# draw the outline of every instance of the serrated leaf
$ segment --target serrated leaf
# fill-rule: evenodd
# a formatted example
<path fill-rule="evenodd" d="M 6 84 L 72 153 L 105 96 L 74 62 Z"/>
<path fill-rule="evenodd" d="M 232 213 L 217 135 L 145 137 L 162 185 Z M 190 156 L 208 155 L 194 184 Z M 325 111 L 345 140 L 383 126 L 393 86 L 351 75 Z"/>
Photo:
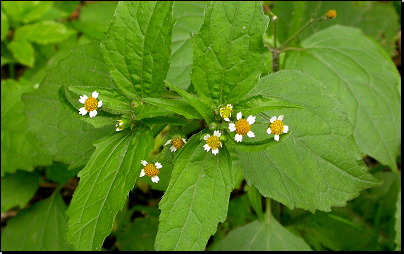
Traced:
<path fill-rule="evenodd" d="M 100 250 L 105 238 L 110 234 L 115 216 L 123 207 L 127 196 L 129 192 L 133 187 L 137 177 L 140 175 L 141 165 L 140 161 L 145 159 L 152 148 L 153 144 L 153 137 L 150 129 L 140 124 L 133 132 L 124 131 L 113 134 L 98 141 L 93 145 L 97 148 L 86 165 L 79 173 L 80 181 L 78 187 L 75 192 L 69 208 L 66 213 L 69 218 L 68 223 L 68 229 L 66 239 L 78 250 Z"/>
<path fill-rule="evenodd" d="M 163 197 L 159 205 L 161 212 L 159 219 L 159 226 L 155 244 L 156 250 L 204 250 L 209 237 L 216 232 L 217 224 L 224 221 L 226 217 L 230 193 L 233 188 L 233 175 L 230 156 L 224 145 L 215 156 L 211 152 L 207 153 L 203 148 L 205 141 L 199 139 L 202 135 L 196 135 L 188 141 L 186 145 L 179 150 L 168 188 Z"/>
<path fill-rule="evenodd" d="M 25 23 L 39 19 L 41 16 L 47 12 L 53 3 L 52 1 L 2 1 L 1 4 L 4 10 L 10 17 L 14 21 L 21 21 Z"/>
<path fill-rule="evenodd" d="M 251 126 L 256 138 L 250 139 L 254 142 L 274 137 L 271 133 L 270 137 L 266 132 L 272 116 L 284 115 L 283 123 L 288 126 L 290 134 L 289 138 L 270 147 L 266 151 L 252 152 L 246 152 L 237 150 L 248 185 L 254 184 L 263 196 L 272 198 L 284 204 L 292 209 L 297 207 L 313 211 L 317 210 L 330 211 L 331 206 L 344 206 L 347 200 L 357 197 L 362 189 L 379 186 L 381 182 L 368 173 L 365 167 L 353 138 L 351 125 L 339 108 L 340 103 L 323 88 L 323 84 L 307 75 L 298 71 L 280 71 L 262 78 L 248 96 L 260 94 L 264 97 L 285 99 L 295 104 L 300 104 L 304 109 L 287 109 L 269 111 L 265 112 L 264 118 L 257 116 L 257 122 Z M 249 144 L 249 139 L 241 143 Z M 280 134 L 281 139 L 287 134 Z"/>
<path fill-rule="evenodd" d="M 26 127 L 27 121 L 24 112 L 24 105 L 21 99 L 21 94 L 34 90 L 33 86 L 28 81 L 21 77 L 19 82 L 11 79 L 3 80 L 1 83 L 1 176 L 4 176 L 4 172 L 15 173 L 17 169 L 28 171 L 32 171 L 35 166 L 44 166 L 52 164 L 50 153 L 41 147 L 32 133 L 28 132 Z"/>
<path fill-rule="evenodd" d="M 170 83 L 174 83 L 178 86 L 186 90 L 190 84 L 191 79 L 190 76 L 193 58 L 192 49 L 191 34 L 198 32 L 201 25 L 202 25 L 204 16 L 204 9 L 211 1 L 175 1 L 173 9 L 173 16 L 176 21 L 173 28 L 172 35 L 172 48 L 173 48 L 170 59 L 171 64 L 167 75 L 167 79 Z"/>
<path fill-rule="evenodd" d="M 269 221 L 263 221 L 257 220 L 245 226 L 240 227 L 230 232 L 229 235 L 215 246 L 215 251 L 309 251 L 311 249 L 304 241 L 287 230 L 271 215 Z"/>
<path fill-rule="evenodd" d="M 67 86 L 87 86 L 114 87 L 102 58 L 99 48 L 99 41 L 96 40 L 91 43 L 74 48 L 69 56 L 59 61 L 56 67 L 48 70 L 47 75 L 41 83 L 36 91 L 22 95 L 25 104 L 29 130 L 33 132 L 43 147 L 47 148 L 51 153 L 55 155 L 54 160 L 70 164 L 72 168 L 78 167 L 84 165 L 88 160 L 94 151 L 93 142 L 115 131 L 115 126 L 97 129 L 79 119 L 75 115 L 71 115 L 60 102 L 59 95 L 59 91 L 61 87 L 65 86 L 67 91 Z M 76 114 L 80 116 L 77 110 Z M 82 117 L 90 117 L 87 115 Z"/>
<path fill-rule="evenodd" d="M 16 40 L 26 40 L 40 44 L 45 45 L 43 44 L 48 44 L 60 42 L 65 40 L 76 32 L 68 28 L 64 24 L 49 20 L 46 21 L 42 21 L 27 25 L 17 28 L 14 35 Z"/>
<path fill-rule="evenodd" d="M 170 99 L 150 98 L 144 98 L 143 101 L 172 111 L 178 114 L 182 115 L 188 119 L 201 119 L 202 117 L 188 102 L 181 98 L 182 99 Z"/>
<path fill-rule="evenodd" d="M 39 175 L 37 172 L 33 172 L 29 173 L 20 170 L 15 173 L 1 178 L 1 211 L 2 213 L 18 205 L 22 210 L 29 201 L 34 196 L 36 191 L 38 188 L 38 179 Z"/>
<path fill-rule="evenodd" d="M 373 44 L 359 29 L 340 26 L 333 26 L 315 34 L 301 43 L 305 51 L 291 52 L 286 61 L 285 69 L 296 69 L 307 73 L 323 82 L 328 91 L 336 95 L 342 102 L 341 107 L 354 127 L 354 136 L 361 152 L 368 154 L 382 163 L 390 166 L 393 171 L 397 172 L 396 157 L 400 148 L 401 132 L 401 100 L 397 88 L 397 80 L 390 70 L 390 64 L 379 51 L 378 47 Z"/>
<path fill-rule="evenodd" d="M 205 20 L 198 34 L 193 37 L 193 65 L 191 78 L 193 84 L 201 99 L 217 106 L 224 105 L 228 103 L 233 104 L 236 102 L 249 91 L 259 78 L 261 71 L 265 64 L 268 50 L 263 46 L 263 35 L 268 23 L 268 17 L 263 14 L 261 2 L 255 1 L 248 1 L 244 2 L 213 2 L 207 7 L 205 15 Z"/>
<path fill-rule="evenodd" d="M 24 65 L 31 67 L 33 67 L 35 61 L 34 50 L 34 49 L 31 43 L 25 40 L 12 40 L 8 45 L 7 43 L 7 47 L 12 53 L 14 58 L 19 62 Z"/>
<path fill-rule="evenodd" d="M 71 246 L 67 245 L 64 239 L 67 227 L 65 215 L 66 205 L 57 190 L 48 198 L 38 202 L 27 209 L 23 210 L 16 216 L 12 218 L 8 221 L 1 238 L 2 251 L 72 251 Z"/>
<path fill-rule="evenodd" d="M 108 35 L 101 45 L 102 52 L 112 78 L 113 78 L 117 87 L 127 95 L 137 99 L 145 97 L 157 97 L 165 90 L 163 80 L 165 79 L 169 66 L 169 59 L 171 52 L 171 43 L 172 27 L 174 22 L 172 16 L 172 2 L 137 2 L 122 2 L 118 3 L 114 17 L 108 29 Z"/>

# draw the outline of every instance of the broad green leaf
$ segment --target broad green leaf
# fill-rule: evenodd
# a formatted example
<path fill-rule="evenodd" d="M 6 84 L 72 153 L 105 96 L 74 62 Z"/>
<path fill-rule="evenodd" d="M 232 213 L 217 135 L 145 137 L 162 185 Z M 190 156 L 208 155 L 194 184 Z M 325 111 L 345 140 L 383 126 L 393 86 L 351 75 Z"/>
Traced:
<path fill-rule="evenodd" d="M 358 29 L 339 26 L 333 26 L 315 34 L 301 43 L 305 51 L 291 52 L 285 64 L 285 69 L 295 69 L 300 70 L 318 79 L 324 83 L 327 90 L 338 97 L 342 102 L 341 107 L 354 127 L 354 138 L 361 152 L 368 154 L 382 163 L 389 166 L 395 172 L 397 171 L 396 158 L 400 148 L 401 132 L 401 100 L 397 88 L 397 80 L 390 70 L 390 64 L 379 51 L 379 48 Z"/>
<path fill-rule="evenodd" d="M 84 116 L 79 115 L 78 111 L 73 115 L 60 103 L 59 94 L 60 87 L 65 87 L 68 93 L 67 86 L 91 86 L 108 87 L 112 88 L 113 84 L 102 58 L 99 48 L 99 41 L 93 41 L 94 42 L 74 48 L 69 56 L 59 61 L 56 67 L 48 70 L 46 78 L 42 81 L 37 90 L 23 95 L 23 101 L 25 104 L 29 130 L 33 132 L 43 147 L 47 148 L 51 153 L 55 155 L 54 160 L 63 162 L 70 165 L 71 168 L 82 166 L 87 162 L 94 150 L 93 142 L 115 131 L 115 126 L 97 129 L 77 118 L 77 115 L 83 118 L 89 118 L 88 114 Z M 74 99 L 78 101 L 79 95 Z"/>
<path fill-rule="evenodd" d="M 294 235 L 286 229 L 271 215 L 270 219 L 266 221 L 257 220 L 245 226 L 237 228 L 229 233 L 229 235 L 215 246 L 215 251 L 308 251 L 312 249 L 300 238 Z"/>
<path fill-rule="evenodd" d="M 143 104 L 139 106 L 134 108 L 134 114 L 136 118 L 136 120 L 140 120 L 144 118 L 159 117 L 157 116 L 171 115 L 174 113 L 173 112 L 164 108 L 163 108 L 149 104 Z"/>
<path fill-rule="evenodd" d="M 179 125 L 183 126 L 185 125 L 189 125 L 189 123 L 184 117 L 176 115 L 163 115 L 165 116 L 161 116 L 143 119 L 142 120 L 143 123 L 149 126 L 151 125 L 158 124 L 166 124 Z"/>
<path fill-rule="evenodd" d="M 34 50 L 34 49 L 31 43 L 25 40 L 12 40 L 7 46 L 7 47 L 12 53 L 15 59 L 22 64 L 31 67 L 33 67 L 35 61 Z"/>
<path fill-rule="evenodd" d="M 68 170 L 69 165 L 61 163 L 56 162 L 50 166 L 47 166 L 45 170 L 46 174 L 46 179 L 51 180 L 51 181 L 63 184 L 67 182 L 67 180 L 71 178 L 76 176 L 77 174 L 83 167 L 79 167 L 74 169 Z"/>
<path fill-rule="evenodd" d="M 395 250 L 397 251 L 401 251 L 401 188 L 397 200 L 396 205 L 395 218 L 396 222 L 395 223 L 395 233 L 396 233 L 394 241 L 397 245 Z"/>
<path fill-rule="evenodd" d="M 89 97 L 92 95 L 92 92 L 97 91 L 99 94 L 97 100 L 102 100 L 102 107 L 104 110 L 104 107 L 111 109 L 112 111 L 116 111 L 122 113 L 130 113 L 132 110 L 131 103 L 130 99 L 115 89 L 111 88 L 87 87 L 89 86 L 81 87 L 77 87 L 69 86 L 69 90 L 74 92 L 79 95 L 85 95 Z"/>
<path fill-rule="evenodd" d="M 179 150 L 168 188 L 163 197 L 159 205 L 161 212 L 159 219 L 159 226 L 155 244 L 156 250 L 204 250 L 210 236 L 216 232 L 217 224 L 224 221 L 226 217 L 230 194 L 233 188 L 233 174 L 231 166 L 231 158 L 225 146 L 220 149 L 218 154 L 214 155 L 210 152 L 207 153 L 203 148 L 205 141 L 200 139 L 202 135 L 194 135 L 184 147 Z"/>
<path fill-rule="evenodd" d="M 270 124 L 269 119 L 273 116 L 284 115 L 283 123 L 289 127 L 289 138 L 284 134 L 279 135 L 281 140 L 264 151 L 254 152 L 248 152 L 237 150 L 248 185 L 254 184 L 262 195 L 279 201 L 292 209 L 297 207 L 312 211 L 319 210 L 330 211 L 331 206 L 344 206 L 347 201 L 358 196 L 361 190 L 380 185 L 381 182 L 368 173 L 353 138 L 351 125 L 339 108 L 339 102 L 324 89 L 322 83 L 306 74 L 296 71 L 281 71 L 262 78 L 248 96 L 260 94 L 264 97 L 285 99 L 294 104 L 299 104 L 305 109 L 295 109 L 289 108 L 264 112 L 263 116 L 257 116 L 256 123 L 252 125 L 252 130 L 257 138 L 247 139 L 240 143 L 247 144 L 267 139 L 268 137 L 273 138 L 273 134 L 269 135 L 265 132 Z"/>
<path fill-rule="evenodd" d="M 199 113 L 205 120 L 208 124 L 215 121 L 215 119 L 213 113 L 212 106 L 207 105 L 200 99 L 180 88 L 168 82 L 166 82 L 167 85 L 176 92 L 180 95 L 195 109 L 199 112 Z"/>
<path fill-rule="evenodd" d="M 198 32 L 201 25 L 202 25 L 204 16 L 204 8 L 211 2 L 207 1 L 175 1 L 173 8 L 173 16 L 176 21 L 173 28 L 172 35 L 172 48 L 173 48 L 170 59 L 171 64 L 167 76 L 167 80 L 171 83 L 173 83 L 186 90 L 190 84 L 191 79 L 190 76 L 193 58 L 192 49 L 191 35 Z"/>
<path fill-rule="evenodd" d="M 201 119 L 202 117 L 188 102 L 181 98 L 182 99 L 170 99 L 150 98 L 144 98 L 143 101 L 172 111 L 178 114 L 182 115 L 188 119 Z"/>
<path fill-rule="evenodd" d="M 213 103 L 217 106 L 224 105 L 228 103 L 233 104 L 246 94 L 258 80 L 262 69 L 265 64 L 268 50 L 263 46 L 263 35 L 268 23 L 268 17 L 263 14 L 261 2 L 257 1 L 239 2 L 212 2 L 207 8 L 205 14 L 205 20 L 198 33 L 193 38 L 193 65 L 191 78 L 194 86 L 200 97 L 206 102 Z"/>
<path fill-rule="evenodd" d="M 144 217 L 142 218 L 136 218 L 132 224 L 129 229 L 128 229 L 123 233 L 117 235 L 117 239 L 116 244 L 120 251 L 154 251 L 154 244 L 157 231 L 158 220 L 154 217 Z"/>
<path fill-rule="evenodd" d="M 1 9 L 1 41 L 2 41 L 7 37 L 8 33 L 9 25 L 7 16 Z"/>
<path fill-rule="evenodd" d="M 32 133 L 27 131 L 27 121 L 24 112 L 24 105 L 21 99 L 21 94 L 34 90 L 33 86 L 26 80 L 21 77 L 19 82 L 11 79 L 1 81 L 1 176 L 4 176 L 4 172 L 13 173 L 18 169 L 28 171 L 32 171 L 35 166 L 43 166 L 52 164 L 51 157 L 48 151 L 39 146 L 39 144 Z"/>
<path fill-rule="evenodd" d="M 2 213 L 18 205 L 22 210 L 29 201 L 34 196 L 36 191 L 38 188 L 38 182 L 39 174 L 35 171 L 30 173 L 20 170 L 15 173 L 6 176 L 1 178 L 1 211 Z"/>
<path fill-rule="evenodd" d="M 17 28 L 14 35 L 16 40 L 26 40 L 40 44 L 47 44 L 60 42 L 67 39 L 70 36 L 75 33 L 75 31 L 66 27 L 64 24 L 55 22 L 55 21 L 48 20 L 46 21 L 42 21 L 32 24 L 27 25 Z"/>
<path fill-rule="evenodd" d="M 9 16 L 13 21 L 21 21 L 25 23 L 32 21 L 38 20 L 43 14 L 45 14 L 53 3 L 52 1 L 1 1 L 2 8 Z"/>
<path fill-rule="evenodd" d="M 69 208 L 66 213 L 69 218 L 68 223 L 68 229 L 66 238 L 68 242 L 74 245 L 77 250 L 100 250 L 105 238 L 110 234 L 115 216 L 123 207 L 129 192 L 133 187 L 142 167 L 140 162 L 146 158 L 153 145 L 153 137 L 150 129 L 140 124 L 135 131 L 123 131 L 113 134 L 94 143 L 96 149 L 87 164 L 79 173 L 80 181 L 78 187 L 75 192 Z"/>
<path fill-rule="evenodd" d="M 280 109 L 287 108 L 302 108 L 300 105 L 294 104 L 290 102 L 287 100 L 276 98 L 265 98 L 261 95 L 255 95 L 257 96 L 252 96 L 241 101 L 233 105 L 235 109 L 232 109 L 236 112 L 242 111 L 244 115 L 252 115 L 263 112 L 263 111 Z"/>
<path fill-rule="evenodd" d="M 102 52 L 110 73 L 117 87 L 127 95 L 139 100 L 144 97 L 158 97 L 165 88 L 163 82 L 166 76 L 169 66 L 169 59 L 171 52 L 171 43 L 172 27 L 174 22 L 172 16 L 172 2 L 148 2 L 119 2 L 113 19 L 108 30 L 108 35 L 101 45 Z"/>
<path fill-rule="evenodd" d="M 87 36 L 91 38 L 95 38 L 102 39 L 113 17 L 117 4 L 116 2 L 110 1 L 104 2 L 100 1 L 100 2 L 89 3 L 84 5 L 80 10 L 80 14 L 78 19 L 72 21 L 73 27 Z"/>
<path fill-rule="evenodd" d="M 67 228 L 65 215 L 66 205 L 57 190 L 50 197 L 35 204 L 27 209 L 23 210 L 16 216 L 9 220 L 1 236 L 1 245 L 2 251 L 70 251 L 74 250 L 65 242 L 66 226 Z"/>

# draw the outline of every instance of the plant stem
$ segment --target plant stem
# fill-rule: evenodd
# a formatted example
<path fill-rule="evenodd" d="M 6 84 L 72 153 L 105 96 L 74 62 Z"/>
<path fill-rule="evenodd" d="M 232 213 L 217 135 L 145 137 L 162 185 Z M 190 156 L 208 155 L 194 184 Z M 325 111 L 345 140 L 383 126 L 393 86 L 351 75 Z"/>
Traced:
<path fill-rule="evenodd" d="M 265 212 L 266 222 L 270 222 L 271 212 L 271 199 L 267 197 L 266 200 L 266 208 Z"/>
<path fill-rule="evenodd" d="M 276 51 L 272 51 L 272 64 L 273 72 L 275 72 L 279 71 L 279 55 L 281 53 L 275 50 Z M 273 29 L 274 37 L 274 41 L 273 46 L 274 44 L 274 49 L 278 48 L 277 47 L 277 16 L 270 12 L 270 13 L 273 17 L 274 31 Z"/>

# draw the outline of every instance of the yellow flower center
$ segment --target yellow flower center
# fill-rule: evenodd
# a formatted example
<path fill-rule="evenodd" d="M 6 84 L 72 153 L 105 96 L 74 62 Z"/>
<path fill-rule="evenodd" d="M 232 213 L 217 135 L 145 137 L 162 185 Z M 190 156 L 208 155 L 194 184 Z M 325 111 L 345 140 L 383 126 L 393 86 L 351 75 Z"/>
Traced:
<path fill-rule="evenodd" d="M 206 142 L 211 149 L 214 150 L 218 149 L 220 146 L 220 142 L 218 137 L 213 135 L 214 136 L 210 136 L 206 141 Z"/>
<path fill-rule="evenodd" d="M 235 132 L 240 135 L 245 135 L 251 130 L 251 126 L 250 125 L 247 121 L 247 120 L 243 118 L 239 120 L 235 123 L 235 128 L 236 128 Z"/>
<path fill-rule="evenodd" d="M 152 177 L 153 177 L 159 174 L 160 172 L 160 170 L 156 168 L 154 164 L 150 163 L 148 164 L 144 167 L 144 171 L 147 176 Z"/>
<path fill-rule="evenodd" d="M 220 111 L 220 115 L 223 117 L 221 118 L 226 118 L 230 117 L 232 110 L 233 109 L 227 106 L 225 108 L 221 108 Z"/>
<path fill-rule="evenodd" d="M 172 143 L 173 146 L 177 149 L 179 149 L 184 146 L 185 143 L 183 141 L 181 137 L 179 137 L 175 139 L 173 138 L 171 139 Z"/>
<path fill-rule="evenodd" d="M 91 96 L 92 97 L 90 97 L 85 101 L 84 106 L 87 112 L 90 112 L 97 109 L 98 105 L 98 103 L 97 99 L 96 99 Z"/>
<path fill-rule="evenodd" d="M 336 18 L 337 15 L 335 10 L 329 10 L 325 16 L 327 17 L 325 18 L 332 19 Z"/>
<path fill-rule="evenodd" d="M 276 135 L 280 135 L 283 131 L 284 129 L 284 125 L 282 121 L 281 120 L 277 120 L 273 122 L 270 126 L 271 132 Z"/>

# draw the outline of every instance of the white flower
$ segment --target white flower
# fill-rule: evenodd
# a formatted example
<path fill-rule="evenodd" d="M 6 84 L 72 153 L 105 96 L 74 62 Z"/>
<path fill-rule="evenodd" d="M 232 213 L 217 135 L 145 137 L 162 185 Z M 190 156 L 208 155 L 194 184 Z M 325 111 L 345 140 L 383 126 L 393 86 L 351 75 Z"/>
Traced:
<path fill-rule="evenodd" d="M 123 130 L 122 125 L 123 124 L 122 120 L 118 120 L 118 124 L 117 122 L 116 126 L 117 127 L 116 131 L 122 131 Z"/>
<path fill-rule="evenodd" d="M 175 137 L 174 137 L 167 141 L 165 144 L 166 145 L 172 144 L 172 146 L 170 148 L 171 152 L 175 152 L 176 150 L 181 148 L 182 147 L 187 143 L 186 139 L 183 138 L 179 136 Z"/>
<path fill-rule="evenodd" d="M 97 99 L 99 94 L 95 91 L 94 90 L 91 97 L 87 97 L 86 95 L 80 96 L 79 102 L 85 105 L 81 108 L 79 110 L 79 114 L 83 115 L 83 116 L 87 114 L 88 111 L 89 113 L 90 118 L 95 117 L 97 114 L 97 109 L 102 106 L 102 101 L 100 100 L 99 102 Z"/>
<path fill-rule="evenodd" d="M 230 132 L 236 132 L 235 139 L 237 142 L 241 142 L 244 135 L 246 135 L 251 138 L 255 137 L 255 135 L 251 130 L 251 125 L 256 122 L 255 121 L 256 117 L 255 117 L 251 115 L 246 119 L 242 118 L 242 113 L 240 112 L 238 113 L 237 114 L 237 120 L 239 120 L 235 123 L 229 123 L 229 127 Z"/>
<path fill-rule="evenodd" d="M 142 169 L 139 177 L 142 177 L 146 175 L 151 177 L 152 182 L 157 183 L 158 183 L 159 179 L 159 177 L 157 176 L 160 172 L 160 170 L 158 169 L 162 168 L 162 167 L 161 163 L 157 162 L 154 164 L 146 162 L 148 161 L 142 160 L 141 159 L 141 164 L 144 166 L 143 169 Z"/>
<path fill-rule="evenodd" d="M 222 143 L 220 142 L 219 138 L 221 135 L 222 134 L 218 131 L 220 130 L 215 130 L 212 136 L 208 134 L 204 136 L 204 141 L 205 139 L 206 143 L 203 147 L 208 153 L 210 149 L 212 149 L 212 153 L 215 155 L 219 153 L 219 147 L 222 147 Z"/>
<path fill-rule="evenodd" d="M 279 141 L 279 135 L 282 133 L 287 133 L 289 129 L 289 127 L 282 122 L 282 121 L 284 117 L 285 116 L 281 115 L 278 118 L 278 120 L 276 116 L 273 116 L 270 120 L 271 124 L 267 130 L 268 135 L 269 134 L 273 133 L 274 135 L 274 140 Z"/>
<path fill-rule="evenodd" d="M 226 107 L 220 108 L 219 113 L 220 111 L 220 115 L 224 120 L 230 122 L 229 117 L 231 117 L 231 114 L 233 106 L 231 104 L 227 104 L 227 106 Z"/>

